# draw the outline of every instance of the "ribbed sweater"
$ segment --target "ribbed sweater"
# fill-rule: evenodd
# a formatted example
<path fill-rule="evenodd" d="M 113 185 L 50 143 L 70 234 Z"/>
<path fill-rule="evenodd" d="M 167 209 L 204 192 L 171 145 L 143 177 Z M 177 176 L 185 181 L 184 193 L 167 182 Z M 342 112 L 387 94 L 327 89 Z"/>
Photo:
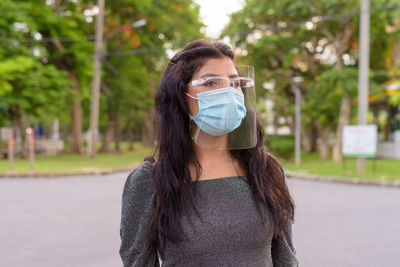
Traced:
<path fill-rule="evenodd" d="M 121 244 L 119 252 L 124 266 L 160 266 L 164 267 L 179 266 L 219 266 L 247 266 L 251 267 L 280 266 L 299 266 L 295 254 L 295 248 L 292 241 L 292 223 L 288 222 L 284 230 L 284 240 L 279 242 L 273 238 L 273 226 L 270 213 L 266 208 L 267 223 L 264 227 L 254 204 L 249 186 L 245 176 L 233 176 L 199 181 L 195 184 L 197 192 L 195 199 L 195 205 L 201 217 L 182 216 L 181 222 L 185 237 L 183 241 L 176 243 L 167 240 L 164 259 L 159 259 L 157 251 L 150 248 L 149 233 L 153 201 L 155 197 L 155 192 L 150 179 L 151 163 L 145 162 L 130 173 L 126 180 L 122 195 L 122 210 L 120 230 Z"/>

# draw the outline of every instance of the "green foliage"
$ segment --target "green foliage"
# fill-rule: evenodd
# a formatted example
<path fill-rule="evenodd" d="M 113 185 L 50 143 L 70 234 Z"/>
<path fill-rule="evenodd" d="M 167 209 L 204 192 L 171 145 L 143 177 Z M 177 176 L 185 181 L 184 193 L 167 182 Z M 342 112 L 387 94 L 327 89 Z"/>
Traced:
<path fill-rule="evenodd" d="M 35 116 L 43 116 L 47 114 L 53 114 L 61 111 L 60 108 L 65 107 L 64 100 L 69 92 L 69 82 L 66 73 L 57 69 L 51 65 L 44 65 L 37 62 L 33 62 L 34 64 L 29 68 L 25 68 L 9 73 L 8 77 L 12 79 L 6 81 L 12 86 L 12 90 L 5 92 L 4 97 L 3 104 L 8 110 L 11 117 L 13 116 L 17 107 L 19 112 Z"/>
<path fill-rule="evenodd" d="M 43 121 L 51 122 L 51 118 L 56 117 L 60 118 L 62 131 L 69 135 L 71 124 L 70 114 L 73 88 L 78 89 L 83 112 L 83 128 L 88 129 L 89 119 L 94 45 L 93 41 L 95 17 L 84 12 L 90 10 L 96 2 L 83 0 L 77 1 L 66 1 L 24 0 L 20 1 L 4 0 L 0 2 L 0 21 L 0 126 L 14 120 L 17 115 L 36 122 L 39 117 Z M 203 37 L 199 30 L 203 26 L 199 17 L 199 6 L 192 1 L 173 0 L 169 1 L 156 1 L 150 0 L 138 1 L 129 0 L 125 1 L 105 1 L 104 49 L 99 129 L 104 129 L 109 117 L 117 115 L 121 116 L 122 128 L 131 119 L 128 115 L 134 110 L 134 129 L 140 129 L 140 121 L 153 106 L 154 93 L 162 70 L 168 60 L 167 49 L 176 50 L 189 41 Z M 133 23 L 144 19 L 147 24 L 135 28 Z"/>
<path fill-rule="evenodd" d="M 107 55 L 104 59 L 104 83 L 105 87 L 102 91 L 101 110 L 101 121 L 100 126 L 104 129 L 108 118 L 117 114 L 122 114 L 123 129 L 132 118 L 125 116 L 134 110 L 133 128 L 137 128 L 154 105 L 153 101 L 156 88 L 163 68 L 168 60 L 166 49 L 178 49 L 188 42 L 204 36 L 199 31 L 202 25 L 199 16 L 199 7 L 192 1 L 175 0 L 171 1 L 149 1 L 108 2 L 106 6 L 105 27 L 105 38 L 107 50 Z M 144 20 L 147 24 L 136 28 L 132 26 L 136 21 Z"/>
<path fill-rule="evenodd" d="M 17 71 L 21 72 L 25 72 L 30 71 L 34 64 L 34 60 L 31 58 L 20 56 L 16 56 L 18 57 L 10 58 L 0 61 L 0 96 L 6 97 L 5 96 L 13 91 L 13 87 L 11 83 L 13 76 Z"/>
<path fill-rule="evenodd" d="M 2 35 L 0 53 L 0 93 L 2 100 L 0 104 L 1 108 L 0 118 L 12 121 L 23 116 L 29 116 L 38 117 L 63 112 L 66 107 L 65 97 L 68 97 L 70 84 L 65 71 L 61 70 L 50 64 L 44 63 L 44 58 L 47 54 L 43 45 L 39 43 L 25 41 L 40 33 L 38 32 L 40 25 L 34 18 L 36 6 L 35 1 L 24 1 L 18 2 L 6 0 L 0 2 L 0 8 L 3 14 L 0 18 L 0 37 Z M 46 15 L 42 13 L 43 17 L 51 17 Z"/>
<path fill-rule="evenodd" d="M 3 14 L 0 18 L 0 35 L 2 36 L 0 50 L 0 94 L 2 97 L 1 105 L 2 111 L 0 116 L 10 121 L 26 116 L 48 116 L 64 110 L 66 106 L 65 99 L 69 92 L 69 83 L 65 71 L 57 69 L 53 65 L 44 63 L 47 55 L 48 55 L 43 45 L 35 41 L 32 37 L 40 35 L 38 31 L 40 27 L 34 17 L 34 13 L 36 2 L 32 1 L 12 1 L 6 0 L 0 2 L 0 8 Z M 43 17 L 48 17 L 48 14 L 41 13 Z"/>
<path fill-rule="evenodd" d="M 294 153 L 295 143 L 294 137 L 290 135 L 271 135 L 266 137 L 266 145 L 270 152 L 280 157 L 287 159 L 292 158 Z"/>
<path fill-rule="evenodd" d="M 396 93 L 398 94 L 395 94 L 392 96 L 391 97 L 389 101 L 389 102 L 392 106 L 396 106 L 400 104 L 400 93 Z"/>
<path fill-rule="evenodd" d="M 359 17 L 348 15 L 360 10 L 360 1 L 352 0 L 348 1 L 338 0 L 317 1 L 265 0 L 247 0 L 243 9 L 231 15 L 231 20 L 229 24 L 224 30 L 221 37 L 227 36 L 240 51 L 238 59 L 240 63 L 254 65 L 255 69 L 257 98 L 262 99 L 268 98 L 274 100 L 278 117 L 294 117 L 294 88 L 293 77 L 298 76 L 304 77 L 304 81 L 301 85 L 302 101 L 302 121 L 306 132 L 317 124 L 322 129 L 329 125 L 332 130 L 336 127 L 341 101 L 345 96 L 353 100 L 357 94 L 358 83 Z M 393 38 L 399 37 L 400 30 L 389 32 L 387 28 L 394 25 L 399 13 L 398 9 L 371 12 L 370 69 L 370 93 L 382 94 L 382 89 L 380 85 L 389 79 L 388 70 L 385 64 L 385 55 L 390 48 Z M 392 5 L 397 2 L 390 0 L 379 0 L 372 3 L 372 8 Z M 264 90 L 263 85 L 267 82 L 273 84 L 273 90 Z M 321 17 L 329 18 L 325 21 L 320 21 Z"/>

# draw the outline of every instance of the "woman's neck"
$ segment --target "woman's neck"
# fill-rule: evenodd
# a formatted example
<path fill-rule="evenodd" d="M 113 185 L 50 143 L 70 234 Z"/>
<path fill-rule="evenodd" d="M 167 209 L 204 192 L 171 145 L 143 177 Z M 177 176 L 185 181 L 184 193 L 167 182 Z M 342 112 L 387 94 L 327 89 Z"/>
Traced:
<path fill-rule="evenodd" d="M 238 176 L 245 175 L 245 172 L 241 169 L 240 165 L 236 159 L 231 155 L 230 151 L 226 149 L 222 150 L 210 149 L 202 147 L 193 143 L 195 152 L 201 166 L 201 174 L 199 179 L 202 180 L 232 176 Z M 192 177 L 193 181 L 195 176 Z M 193 174 L 196 172 L 192 172 L 192 176 Z"/>
<path fill-rule="evenodd" d="M 219 149 L 211 149 L 202 147 L 196 144 L 194 144 L 195 152 L 199 162 L 215 161 L 228 160 L 233 160 L 233 159 L 229 150 L 223 149 L 225 150 Z"/>

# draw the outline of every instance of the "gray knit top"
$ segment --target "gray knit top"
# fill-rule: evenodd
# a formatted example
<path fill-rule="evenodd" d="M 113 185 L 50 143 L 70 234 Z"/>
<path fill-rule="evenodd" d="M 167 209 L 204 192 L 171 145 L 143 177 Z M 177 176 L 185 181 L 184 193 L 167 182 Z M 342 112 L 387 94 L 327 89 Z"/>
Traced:
<path fill-rule="evenodd" d="M 152 207 L 155 194 L 150 178 L 151 163 L 146 162 L 130 173 L 125 183 L 122 195 L 122 211 L 120 231 L 121 243 L 119 252 L 124 266 L 160 266 L 164 267 L 177 266 L 219 266 L 249 266 L 253 267 L 278 266 L 298 266 L 298 262 L 295 256 L 295 248 L 292 242 L 291 222 L 286 226 L 284 233 L 285 239 L 279 243 L 273 238 L 273 226 L 270 213 L 265 213 L 268 219 L 267 227 L 263 226 L 252 199 L 251 192 L 245 176 L 236 176 L 196 181 L 197 191 L 195 199 L 195 204 L 201 216 L 201 220 L 197 216 L 189 218 L 185 216 L 182 217 L 182 226 L 186 236 L 183 241 L 176 243 L 167 241 L 165 251 L 165 258 L 159 260 L 158 254 L 155 250 L 150 248 L 149 235 L 149 228 L 152 215 Z"/>

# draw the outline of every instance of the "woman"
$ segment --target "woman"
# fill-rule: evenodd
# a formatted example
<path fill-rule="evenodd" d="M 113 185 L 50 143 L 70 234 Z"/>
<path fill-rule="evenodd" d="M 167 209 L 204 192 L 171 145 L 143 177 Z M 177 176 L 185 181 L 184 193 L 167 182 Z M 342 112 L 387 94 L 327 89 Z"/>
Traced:
<path fill-rule="evenodd" d="M 256 122 L 255 113 L 254 81 L 248 68 L 244 71 L 234 63 L 234 53 L 230 47 L 223 43 L 198 40 L 189 44 L 172 58 L 163 74 L 156 97 L 158 132 L 156 159 L 149 158 L 129 175 L 125 183 L 122 200 L 121 238 L 120 256 L 125 266 L 160 266 L 159 258 L 163 266 L 298 266 L 292 241 L 291 225 L 294 218 L 294 205 L 286 185 L 282 167 L 263 145 L 262 127 Z"/>

